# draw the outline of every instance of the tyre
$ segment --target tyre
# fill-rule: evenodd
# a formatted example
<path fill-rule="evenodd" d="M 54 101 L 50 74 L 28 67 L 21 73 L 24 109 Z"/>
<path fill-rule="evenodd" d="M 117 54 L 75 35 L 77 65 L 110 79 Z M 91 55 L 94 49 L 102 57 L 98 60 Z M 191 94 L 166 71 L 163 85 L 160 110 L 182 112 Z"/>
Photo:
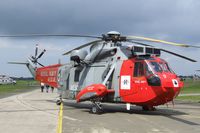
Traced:
<path fill-rule="evenodd" d="M 103 110 L 98 107 L 99 106 L 93 105 L 90 111 L 92 114 L 99 114 L 103 113 Z"/>
<path fill-rule="evenodd" d="M 61 105 L 62 101 L 61 100 L 57 100 L 56 103 L 56 105 Z"/>

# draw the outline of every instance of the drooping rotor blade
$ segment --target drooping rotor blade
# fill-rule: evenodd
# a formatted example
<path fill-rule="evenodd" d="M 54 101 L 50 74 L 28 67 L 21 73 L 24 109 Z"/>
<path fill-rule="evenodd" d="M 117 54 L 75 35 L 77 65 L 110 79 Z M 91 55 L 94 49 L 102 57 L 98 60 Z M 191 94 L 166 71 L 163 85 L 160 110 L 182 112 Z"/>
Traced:
<path fill-rule="evenodd" d="M 72 52 L 72 51 L 80 49 L 94 44 L 100 42 L 104 41 L 102 40 L 96 40 L 91 42 L 90 42 L 75 48 L 63 54 L 64 55 L 66 55 Z"/>
<path fill-rule="evenodd" d="M 38 44 L 36 44 L 35 55 L 35 59 L 37 57 L 38 51 Z"/>
<path fill-rule="evenodd" d="M 163 49 L 159 48 L 157 48 L 164 52 L 169 53 L 171 54 L 179 57 L 190 61 L 193 62 L 197 62 L 197 61 L 192 59 L 179 54 Z M 154 47 L 151 45 L 147 44 L 135 41 L 130 40 L 127 42 L 129 42 L 141 45 L 145 46 L 149 46 Z"/>
<path fill-rule="evenodd" d="M 190 45 L 179 43 L 172 42 L 161 40 L 150 38 L 143 37 L 137 36 L 127 36 L 127 38 L 125 39 L 130 40 L 145 41 L 153 42 L 167 44 L 177 46 L 185 47 L 189 47 L 200 48 L 200 46 Z"/>
<path fill-rule="evenodd" d="M 197 61 L 192 59 L 179 54 L 163 49 L 160 49 L 161 51 L 172 54 L 173 55 L 177 56 L 184 59 L 188 60 L 192 62 L 197 62 Z"/>
<path fill-rule="evenodd" d="M 46 52 L 45 48 L 36 59 L 36 62 L 40 57 L 41 59 L 41 56 Z"/>
<path fill-rule="evenodd" d="M 92 38 L 101 39 L 102 37 L 97 36 L 83 35 L 69 34 L 21 34 L 19 35 L 0 35 L 0 37 L 79 37 L 88 38 Z"/>
<path fill-rule="evenodd" d="M 196 71 L 200 71 L 200 70 L 196 70 Z"/>

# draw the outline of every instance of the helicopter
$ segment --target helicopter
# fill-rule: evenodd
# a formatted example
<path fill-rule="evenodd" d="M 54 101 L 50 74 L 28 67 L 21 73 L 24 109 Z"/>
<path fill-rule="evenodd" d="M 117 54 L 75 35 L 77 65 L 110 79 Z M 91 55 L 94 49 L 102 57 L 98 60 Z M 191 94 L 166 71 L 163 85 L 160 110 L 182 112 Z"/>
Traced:
<path fill-rule="evenodd" d="M 118 31 L 111 31 L 101 36 L 73 35 L 48 35 L 38 34 L 28 35 L 29 36 L 56 36 L 79 37 L 84 37 L 96 39 L 96 40 L 90 42 L 75 48 L 63 54 L 64 55 L 69 55 L 70 61 L 65 64 L 58 63 L 53 65 L 45 66 L 38 62 L 46 50 L 43 50 L 38 56 L 38 46 L 36 44 L 35 55 L 28 58 L 26 62 L 9 62 L 13 64 L 22 64 L 26 65 L 35 79 L 48 85 L 60 89 L 60 96 L 56 103 L 56 104 L 60 105 L 64 99 L 73 99 L 78 103 L 86 101 L 92 101 L 91 113 L 98 114 L 103 112 L 103 107 L 101 103 L 126 103 L 126 110 L 130 110 L 131 104 L 141 106 L 143 110 L 154 110 L 156 106 L 162 105 L 174 100 L 178 95 L 184 84 L 171 68 L 165 60 L 160 58 L 161 52 L 165 52 L 192 62 L 196 62 L 197 61 L 187 57 L 165 49 L 155 47 L 149 44 L 149 42 L 166 44 L 184 47 L 191 47 L 200 48 L 199 46 L 195 46 L 171 42 L 150 38 L 135 36 L 122 36 Z M 1 37 L 23 37 L 27 35 L 15 35 L 13 36 L 0 36 Z M 90 47 L 87 51 L 83 48 L 90 46 Z M 37 67 L 38 64 L 42 67 Z"/>

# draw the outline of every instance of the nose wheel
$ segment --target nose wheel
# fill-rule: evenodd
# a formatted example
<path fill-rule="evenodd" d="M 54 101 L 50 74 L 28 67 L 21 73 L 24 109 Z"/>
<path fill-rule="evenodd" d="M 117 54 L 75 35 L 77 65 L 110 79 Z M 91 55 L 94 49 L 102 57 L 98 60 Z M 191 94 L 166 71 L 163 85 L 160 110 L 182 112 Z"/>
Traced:
<path fill-rule="evenodd" d="M 56 105 L 61 105 L 62 101 L 63 103 L 62 96 L 59 96 L 56 100 Z"/>

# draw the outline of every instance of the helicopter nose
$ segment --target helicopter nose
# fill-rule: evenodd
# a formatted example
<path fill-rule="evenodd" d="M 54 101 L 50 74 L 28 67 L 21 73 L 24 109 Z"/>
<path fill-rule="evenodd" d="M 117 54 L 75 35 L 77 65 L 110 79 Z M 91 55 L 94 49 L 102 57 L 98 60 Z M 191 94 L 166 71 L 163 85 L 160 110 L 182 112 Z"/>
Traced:
<path fill-rule="evenodd" d="M 170 78 L 162 80 L 163 87 L 168 88 L 182 88 L 183 86 L 183 82 L 179 80 L 181 79 L 176 78 Z"/>
<path fill-rule="evenodd" d="M 166 101 L 172 101 L 177 95 L 178 97 L 178 95 L 180 91 L 183 86 L 183 82 L 181 81 L 177 78 L 168 78 L 170 79 L 163 80 L 162 85 L 163 83 L 163 89 L 165 93 L 165 97 Z"/>

